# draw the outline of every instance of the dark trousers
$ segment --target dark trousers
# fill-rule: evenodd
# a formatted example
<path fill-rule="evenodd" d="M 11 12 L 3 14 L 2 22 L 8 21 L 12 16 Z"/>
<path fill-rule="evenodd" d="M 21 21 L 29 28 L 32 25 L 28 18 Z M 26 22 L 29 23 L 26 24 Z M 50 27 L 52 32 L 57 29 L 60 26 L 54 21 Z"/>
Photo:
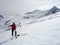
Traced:
<path fill-rule="evenodd" d="M 14 36 L 14 33 L 16 37 L 17 35 L 17 31 L 16 30 L 12 30 L 12 36 Z"/>

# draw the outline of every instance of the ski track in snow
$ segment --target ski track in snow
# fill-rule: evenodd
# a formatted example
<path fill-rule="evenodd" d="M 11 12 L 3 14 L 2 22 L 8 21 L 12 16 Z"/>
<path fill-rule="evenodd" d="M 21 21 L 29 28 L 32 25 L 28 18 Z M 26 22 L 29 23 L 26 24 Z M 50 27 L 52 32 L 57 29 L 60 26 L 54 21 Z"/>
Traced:
<path fill-rule="evenodd" d="M 16 40 L 15 38 L 12 40 L 10 40 L 11 36 L 11 31 L 7 31 L 7 32 L 0 33 L 0 45 L 60 45 L 60 17 L 56 18 L 49 20 L 41 22 L 34 23 L 32 24 L 28 24 L 24 26 L 19 30 L 19 28 L 17 29 L 19 34 L 28 34 L 24 36 L 19 36 Z"/>

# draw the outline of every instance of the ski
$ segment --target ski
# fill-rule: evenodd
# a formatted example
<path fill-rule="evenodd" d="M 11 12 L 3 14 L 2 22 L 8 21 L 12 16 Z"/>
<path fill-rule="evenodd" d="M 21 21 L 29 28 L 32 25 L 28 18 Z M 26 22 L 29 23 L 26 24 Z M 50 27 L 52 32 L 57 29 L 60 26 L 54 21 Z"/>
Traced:
<path fill-rule="evenodd" d="M 24 36 L 28 34 L 18 34 L 18 35 L 10 39 L 11 40 L 13 40 L 15 38 L 16 40 L 19 36 L 21 36 L 19 37 Z"/>

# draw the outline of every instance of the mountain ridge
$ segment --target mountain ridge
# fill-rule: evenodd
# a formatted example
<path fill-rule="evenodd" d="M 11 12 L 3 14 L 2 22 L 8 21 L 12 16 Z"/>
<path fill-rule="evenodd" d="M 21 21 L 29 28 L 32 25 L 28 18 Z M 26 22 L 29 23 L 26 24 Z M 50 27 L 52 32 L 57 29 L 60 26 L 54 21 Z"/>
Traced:
<path fill-rule="evenodd" d="M 31 11 L 33 12 L 29 12 L 25 13 L 26 17 L 25 15 L 26 19 L 27 17 L 32 18 L 40 18 L 46 16 L 57 13 L 58 12 L 60 12 L 60 9 L 58 7 L 54 6 L 53 7 L 47 10 L 36 10 L 38 9 Z"/>

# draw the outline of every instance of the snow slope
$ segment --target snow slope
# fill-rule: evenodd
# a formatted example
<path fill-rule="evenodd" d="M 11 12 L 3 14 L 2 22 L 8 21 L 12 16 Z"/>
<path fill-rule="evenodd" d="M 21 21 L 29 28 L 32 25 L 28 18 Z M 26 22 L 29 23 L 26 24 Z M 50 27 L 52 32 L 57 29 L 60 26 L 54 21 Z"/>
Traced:
<path fill-rule="evenodd" d="M 25 25 L 20 28 L 19 27 L 17 28 L 18 32 L 18 34 L 26 34 L 28 35 L 20 36 L 16 39 L 15 38 L 12 40 L 10 40 L 11 36 L 11 31 L 7 31 L 7 32 L 0 33 L 0 45 L 60 45 L 60 17 L 56 17 L 58 18 L 53 18 L 53 19 L 40 22 L 29 24 Z"/>

